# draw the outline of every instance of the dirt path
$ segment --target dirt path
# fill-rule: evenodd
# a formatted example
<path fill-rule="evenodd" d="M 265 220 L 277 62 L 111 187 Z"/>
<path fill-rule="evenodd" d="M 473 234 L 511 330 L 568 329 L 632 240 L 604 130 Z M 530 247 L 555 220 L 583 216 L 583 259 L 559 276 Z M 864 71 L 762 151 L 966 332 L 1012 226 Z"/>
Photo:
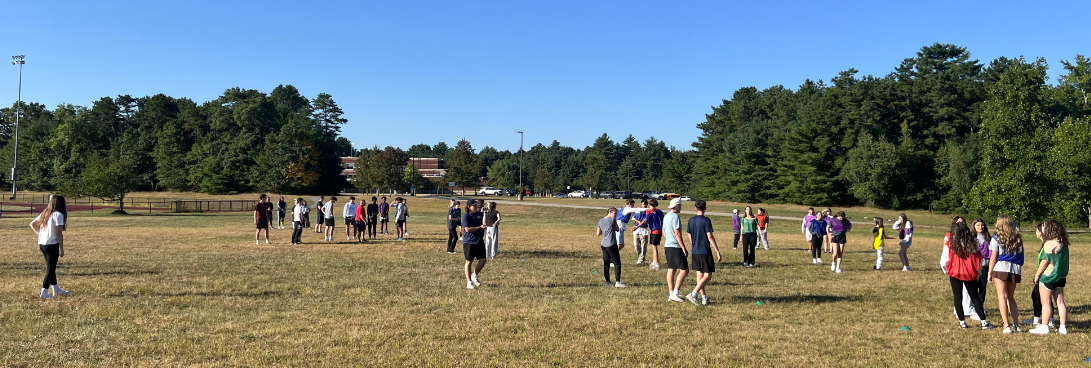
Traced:
<path fill-rule="evenodd" d="M 504 201 L 503 204 L 551 207 L 589 209 L 603 210 L 606 207 L 599 206 L 552 203 L 532 202 Z M 464 201 L 468 199 L 474 199 L 476 198 L 441 196 L 434 197 L 419 197 L 422 198 L 440 200 L 448 200 L 455 199 L 460 201 Z M 803 218 L 802 217 L 778 216 L 769 216 L 770 219 L 781 220 L 793 220 L 802 222 Z M 732 213 L 722 212 L 706 211 L 704 214 L 714 216 L 732 216 Z M 692 211 L 692 209 L 686 211 Z"/>

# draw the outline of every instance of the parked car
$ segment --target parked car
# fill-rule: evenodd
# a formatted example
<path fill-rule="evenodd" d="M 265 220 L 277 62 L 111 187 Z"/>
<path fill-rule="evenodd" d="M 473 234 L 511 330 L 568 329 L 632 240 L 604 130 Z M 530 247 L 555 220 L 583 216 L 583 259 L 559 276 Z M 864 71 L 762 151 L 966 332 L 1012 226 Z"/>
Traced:
<path fill-rule="evenodd" d="M 569 199 L 570 198 L 582 198 L 587 196 L 587 192 L 581 190 L 577 190 L 568 194 Z"/>
<path fill-rule="evenodd" d="M 658 191 L 646 191 L 642 193 L 644 199 L 653 199 L 660 200 L 661 198 L 661 193 Z"/>
<path fill-rule="evenodd" d="M 552 196 L 552 197 L 557 198 L 566 198 L 568 195 L 564 193 L 554 193 Z"/>
<path fill-rule="evenodd" d="M 478 191 L 478 195 L 501 195 L 503 190 L 503 189 L 496 188 L 492 187 L 483 187 Z"/>
<path fill-rule="evenodd" d="M 693 201 L 693 199 L 689 196 L 683 196 L 679 197 L 681 201 Z"/>
<path fill-rule="evenodd" d="M 599 191 L 598 194 L 599 198 L 604 199 L 612 199 L 613 197 L 613 192 L 611 191 Z"/>
<path fill-rule="evenodd" d="M 629 191 L 618 191 L 614 194 L 615 199 L 630 199 L 634 198 L 632 193 Z"/>
<path fill-rule="evenodd" d="M 680 196 L 679 194 L 675 193 L 664 193 L 663 195 L 662 193 L 660 200 L 666 200 L 668 201 L 675 198 L 679 198 Z"/>

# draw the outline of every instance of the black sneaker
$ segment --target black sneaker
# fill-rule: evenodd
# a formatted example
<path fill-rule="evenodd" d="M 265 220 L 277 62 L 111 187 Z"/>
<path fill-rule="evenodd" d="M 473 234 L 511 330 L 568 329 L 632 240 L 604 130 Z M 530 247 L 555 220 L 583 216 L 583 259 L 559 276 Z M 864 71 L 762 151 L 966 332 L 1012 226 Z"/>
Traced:
<path fill-rule="evenodd" d="M 959 327 L 963 329 L 968 329 L 968 326 L 965 321 L 960 321 L 959 323 Z"/>
<path fill-rule="evenodd" d="M 986 330 L 995 328 L 998 327 L 994 325 L 989 322 L 990 321 L 985 320 L 981 322 L 981 326 L 982 330 Z"/>

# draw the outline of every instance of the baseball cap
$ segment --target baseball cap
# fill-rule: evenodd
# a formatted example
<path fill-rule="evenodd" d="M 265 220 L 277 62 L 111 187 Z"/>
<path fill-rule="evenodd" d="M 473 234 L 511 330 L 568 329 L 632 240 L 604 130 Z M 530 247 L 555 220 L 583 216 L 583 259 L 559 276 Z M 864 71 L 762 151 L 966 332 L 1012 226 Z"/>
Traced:
<path fill-rule="evenodd" d="M 467 206 L 476 206 L 478 203 L 478 201 L 474 199 L 471 199 L 467 201 Z"/>
<path fill-rule="evenodd" d="M 681 205 L 681 199 L 679 198 L 675 198 L 670 201 L 668 208 L 673 208 Z"/>
<path fill-rule="evenodd" d="M 737 209 L 733 209 L 733 213 L 737 214 L 738 212 L 739 214 L 739 210 Z"/>

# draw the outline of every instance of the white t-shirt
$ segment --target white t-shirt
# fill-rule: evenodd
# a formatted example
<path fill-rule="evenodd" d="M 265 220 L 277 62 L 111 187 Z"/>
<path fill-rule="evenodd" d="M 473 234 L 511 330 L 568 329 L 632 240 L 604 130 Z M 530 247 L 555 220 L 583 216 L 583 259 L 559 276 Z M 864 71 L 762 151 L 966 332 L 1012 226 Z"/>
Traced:
<path fill-rule="evenodd" d="M 293 207 L 293 221 L 295 221 L 302 222 L 304 213 L 306 207 L 298 204 Z"/>
<path fill-rule="evenodd" d="M 333 212 L 333 201 L 327 201 L 323 206 L 322 211 L 324 215 L 325 218 L 330 219 L 334 218 Z"/>
<path fill-rule="evenodd" d="M 348 218 L 355 218 L 355 214 L 357 209 L 357 204 L 350 202 L 345 204 L 343 208 L 343 217 Z"/>
<path fill-rule="evenodd" d="M 59 242 L 58 237 L 59 231 L 58 227 L 65 225 L 64 215 L 58 211 L 54 211 L 47 222 L 45 226 L 38 230 L 38 244 L 43 245 L 58 244 Z M 41 215 L 39 215 L 30 223 L 33 223 L 39 220 Z"/>

